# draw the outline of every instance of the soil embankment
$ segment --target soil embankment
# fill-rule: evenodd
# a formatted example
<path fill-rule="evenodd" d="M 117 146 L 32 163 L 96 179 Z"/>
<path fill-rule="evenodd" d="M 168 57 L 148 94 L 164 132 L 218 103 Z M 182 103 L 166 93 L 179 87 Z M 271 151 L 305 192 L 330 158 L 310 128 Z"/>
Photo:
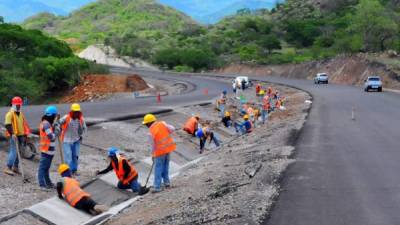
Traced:
<path fill-rule="evenodd" d="M 214 71 L 218 73 L 235 74 L 260 75 L 269 75 L 280 76 L 290 78 L 308 79 L 311 80 L 317 73 L 324 72 L 328 73 L 330 77 L 330 82 L 339 84 L 356 85 L 362 85 L 366 78 L 371 75 L 377 75 L 381 76 L 385 88 L 394 89 L 400 89 L 400 75 L 385 64 L 373 61 L 368 59 L 368 56 L 364 55 L 357 55 L 355 56 L 339 56 L 331 59 L 297 64 L 278 65 L 266 66 L 233 65 L 228 66 L 224 68 Z"/>
<path fill-rule="evenodd" d="M 61 99 L 59 103 L 67 103 L 80 102 L 91 101 L 99 99 L 103 99 L 108 97 L 113 94 L 118 93 L 130 92 L 141 91 L 145 89 L 149 88 L 146 82 L 138 75 L 88 75 L 83 77 L 83 81 L 71 91 L 71 93 Z"/>

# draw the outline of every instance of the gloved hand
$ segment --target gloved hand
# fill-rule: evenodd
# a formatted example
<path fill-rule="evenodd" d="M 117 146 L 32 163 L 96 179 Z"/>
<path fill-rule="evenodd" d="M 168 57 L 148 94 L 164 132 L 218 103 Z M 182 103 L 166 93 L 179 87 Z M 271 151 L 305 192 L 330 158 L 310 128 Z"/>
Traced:
<path fill-rule="evenodd" d="M 81 135 L 79 140 L 81 144 L 83 140 L 83 137 Z"/>

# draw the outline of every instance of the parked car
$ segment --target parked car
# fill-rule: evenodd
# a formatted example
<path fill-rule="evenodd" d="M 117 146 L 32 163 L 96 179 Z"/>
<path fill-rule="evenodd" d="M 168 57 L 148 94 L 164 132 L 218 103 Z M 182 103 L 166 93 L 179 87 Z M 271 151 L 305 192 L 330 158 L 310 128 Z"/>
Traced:
<path fill-rule="evenodd" d="M 377 90 L 378 92 L 382 92 L 382 82 L 380 77 L 378 76 L 369 76 L 364 82 L 364 90 L 367 92 L 372 89 L 373 90 Z"/>
<path fill-rule="evenodd" d="M 251 82 L 250 82 L 248 77 L 246 76 L 240 76 L 236 77 L 233 81 L 232 79 L 232 83 L 240 84 L 239 85 L 238 89 L 239 89 L 243 88 L 241 86 L 244 80 L 245 84 L 245 88 L 249 88 L 251 86 Z"/>
<path fill-rule="evenodd" d="M 326 73 L 319 73 L 315 76 L 314 81 L 314 83 L 317 84 L 324 83 L 328 84 L 329 81 L 328 76 Z"/>

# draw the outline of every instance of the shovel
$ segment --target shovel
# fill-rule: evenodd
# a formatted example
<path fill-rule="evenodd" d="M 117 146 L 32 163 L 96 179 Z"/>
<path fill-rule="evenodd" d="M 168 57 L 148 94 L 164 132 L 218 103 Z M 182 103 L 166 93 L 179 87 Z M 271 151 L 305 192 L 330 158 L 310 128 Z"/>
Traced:
<path fill-rule="evenodd" d="M 62 141 L 60 135 L 58 138 L 58 145 L 60 153 L 61 164 L 64 164 L 65 163 L 64 156 Z"/>
<path fill-rule="evenodd" d="M 154 159 L 152 163 L 151 169 L 147 177 L 146 182 L 144 187 L 146 188 L 150 177 L 152 173 L 153 167 L 154 169 L 154 163 L 155 165 L 154 161 Z"/>
<path fill-rule="evenodd" d="M 29 182 L 28 178 L 25 177 L 25 175 L 23 167 L 23 162 L 21 156 L 19 144 L 18 138 L 15 136 L 13 136 L 14 140 L 14 141 L 16 145 L 17 156 L 19 161 L 19 166 L 21 173 L 23 181 L 23 183 Z"/>

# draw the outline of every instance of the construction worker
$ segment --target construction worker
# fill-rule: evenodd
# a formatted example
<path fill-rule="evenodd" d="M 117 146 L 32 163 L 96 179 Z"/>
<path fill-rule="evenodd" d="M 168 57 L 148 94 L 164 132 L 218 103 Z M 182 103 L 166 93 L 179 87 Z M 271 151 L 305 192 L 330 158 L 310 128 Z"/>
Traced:
<path fill-rule="evenodd" d="M 185 123 L 183 130 L 187 132 L 187 133 L 192 135 L 195 136 L 195 132 L 196 132 L 198 128 L 198 124 L 200 119 L 200 116 L 198 115 L 196 115 L 192 117 Z"/>
<path fill-rule="evenodd" d="M 249 119 L 249 114 L 248 116 L 247 114 L 243 116 L 244 121 L 245 122 L 241 123 L 236 122 L 235 125 L 236 132 L 239 133 L 243 134 L 247 133 L 251 133 L 253 129 L 253 125 Z"/>
<path fill-rule="evenodd" d="M 7 162 L 7 166 L 4 171 L 7 174 L 12 176 L 19 173 L 18 165 L 19 161 L 17 155 L 17 143 L 19 146 L 26 145 L 26 141 L 27 137 L 30 133 L 30 129 L 27 122 L 25 117 L 21 110 L 22 109 L 23 101 L 20 97 L 14 97 L 11 102 L 12 107 L 9 111 L 5 116 L 5 121 L 6 135 L 9 139 L 10 144 L 8 157 Z"/>
<path fill-rule="evenodd" d="M 97 215 L 103 213 L 109 209 L 105 205 L 101 205 L 95 202 L 90 196 L 90 194 L 82 190 L 79 183 L 76 179 L 72 178 L 72 172 L 67 164 L 61 164 L 58 169 L 58 171 L 62 178 L 62 182 L 57 182 L 57 187 L 58 197 L 65 200 L 68 204 L 77 209 L 82 210 L 92 215 Z"/>
<path fill-rule="evenodd" d="M 71 105 L 70 113 L 61 118 L 59 122 L 62 129 L 61 138 L 63 142 L 64 157 L 66 162 L 70 167 L 73 175 L 78 176 L 78 165 L 80 148 L 80 144 L 82 140 L 82 135 L 87 132 L 87 128 L 81 109 L 80 105 L 76 103 Z"/>
<path fill-rule="evenodd" d="M 153 194 L 161 191 L 161 183 L 163 182 L 165 188 L 169 188 L 170 186 L 169 171 L 170 153 L 176 150 L 176 145 L 171 135 L 175 130 L 175 128 L 163 121 L 157 121 L 157 118 L 152 114 L 146 114 L 143 120 L 143 124 L 149 127 L 152 150 L 153 163 L 155 163 L 154 182 L 154 190 L 152 190 Z"/>
<path fill-rule="evenodd" d="M 225 89 L 222 93 L 220 98 L 218 102 L 219 103 L 220 117 L 222 118 L 224 116 L 225 108 L 227 100 L 227 92 Z"/>
<path fill-rule="evenodd" d="M 39 146 L 41 153 L 39 164 L 38 173 L 38 183 L 41 188 L 51 189 L 55 187 L 50 178 L 49 172 L 51 165 L 55 152 L 55 144 L 56 138 L 60 132 L 60 125 L 56 122 L 56 118 L 58 114 L 56 106 L 50 106 L 46 108 L 44 116 L 42 118 L 39 128 L 39 133 L 40 137 Z"/>
<path fill-rule="evenodd" d="M 208 138 L 210 139 L 209 143 L 214 142 L 217 148 L 220 146 L 220 142 L 217 136 L 211 129 L 209 126 L 204 126 L 196 132 L 196 136 L 200 139 L 200 149 L 199 153 L 201 154 L 204 152 L 204 148 L 207 140 Z"/>
<path fill-rule="evenodd" d="M 224 126 L 228 128 L 232 126 L 232 124 L 231 115 L 229 111 L 226 111 L 224 116 L 221 121 L 224 125 Z"/>
<path fill-rule="evenodd" d="M 142 187 L 138 180 L 138 173 L 135 168 L 125 157 L 120 154 L 118 149 L 114 147 L 110 147 L 108 151 L 108 157 L 110 162 L 108 167 L 101 171 L 96 171 L 96 175 L 104 174 L 114 170 L 115 173 L 119 181 L 117 187 L 124 190 L 128 189 L 132 189 L 133 192 L 138 192 L 140 196 L 146 194 L 150 188 Z"/>
<path fill-rule="evenodd" d="M 256 94 L 256 96 L 259 96 L 261 89 L 261 85 L 258 83 L 255 88 Z"/>
<path fill-rule="evenodd" d="M 261 111 L 262 123 L 265 124 L 265 123 L 268 118 L 268 114 L 270 113 L 271 109 L 270 100 L 269 102 L 269 97 L 266 95 L 263 99 L 262 109 Z"/>

